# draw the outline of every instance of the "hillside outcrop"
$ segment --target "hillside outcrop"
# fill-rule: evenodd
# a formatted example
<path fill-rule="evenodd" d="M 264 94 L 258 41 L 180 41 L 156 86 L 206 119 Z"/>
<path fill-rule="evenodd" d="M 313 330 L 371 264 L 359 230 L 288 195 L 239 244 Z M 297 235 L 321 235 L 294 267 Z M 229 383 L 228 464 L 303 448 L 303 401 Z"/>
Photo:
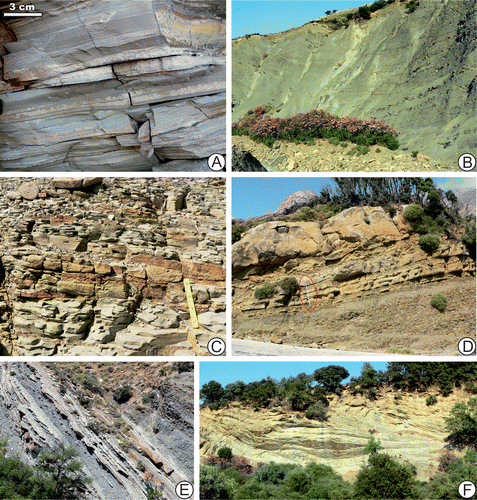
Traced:
<path fill-rule="evenodd" d="M 271 117 L 288 117 L 317 108 L 339 116 L 355 116 L 365 120 L 375 115 L 399 131 L 400 146 L 423 153 L 433 159 L 457 170 L 457 160 L 461 153 L 475 151 L 476 128 L 474 119 L 477 102 L 475 67 L 477 45 L 473 34 L 476 28 L 476 5 L 472 0 L 464 0 L 458 4 L 450 0 L 421 1 L 418 8 L 410 12 L 403 1 L 396 1 L 371 14 L 371 19 L 346 19 L 347 11 L 320 18 L 286 32 L 262 36 L 257 34 L 244 36 L 233 41 L 233 122 L 243 118 L 248 110 L 263 106 Z M 269 163 L 258 157 L 267 168 Z M 320 170 L 318 163 L 313 170 Z"/>
<path fill-rule="evenodd" d="M 171 366 L 164 363 L 133 363 L 103 363 L 101 368 L 96 364 L 1 363 L 0 368 L 0 409 L 1 437 L 8 439 L 7 456 L 18 454 L 24 462 L 35 464 L 36 458 L 41 450 L 62 445 L 77 449 L 84 473 L 93 480 L 88 487 L 88 497 L 102 499 L 146 499 L 144 473 L 149 473 L 159 485 L 162 481 L 166 498 L 173 497 L 175 484 L 181 480 L 193 481 L 193 372 L 172 374 L 167 382 L 159 370 L 171 370 Z M 100 377 L 101 390 L 110 390 L 126 384 L 132 387 L 134 394 L 127 403 L 116 404 L 111 394 L 87 391 L 80 382 L 86 376 Z M 153 404 L 140 404 L 142 397 L 152 389 L 156 390 Z"/>
<path fill-rule="evenodd" d="M 0 342 L 5 355 L 111 355 L 202 354 L 209 339 L 214 336 L 225 335 L 225 193 L 223 180 L 205 179 L 48 178 L 32 180 L 5 178 L 0 183 L 4 195 L 0 201 L 1 238 L 0 251 Z M 184 278 L 189 279 L 200 326 L 192 329 L 184 285 Z"/>
<path fill-rule="evenodd" d="M 177 2 L 170 0 L 137 0 L 130 2 L 120 0 L 66 1 L 46 0 L 35 7 L 42 17 L 6 18 L 0 24 L 0 101 L 4 110 L 0 112 L 0 166 L 1 170 L 94 171 L 208 170 L 206 158 L 213 153 L 225 153 L 225 3 L 219 0 Z M 16 2 L 18 13 L 21 5 L 26 11 L 25 2 Z M 0 9 L 3 14 L 11 9 L 9 4 Z"/>
<path fill-rule="evenodd" d="M 323 348 L 385 352 L 391 349 L 409 349 L 416 354 L 457 354 L 457 343 L 464 336 L 475 338 L 475 262 L 462 242 L 454 237 L 441 235 L 439 248 L 432 253 L 422 250 L 418 243 L 419 235 L 410 230 L 403 216 L 403 207 L 397 207 L 393 218 L 381 207 L 352 207 L 324 221 L 268 221 L 249 229 L 232 248 L 232 263 L 234 276 L 233 317 L 233 332 L 236 337 Z M 275 284 L 285 277 L 295 278 L 299 285 L 298 293 L 289 298 L 283 292 L 268 298 L 256 299 L 254 291 L 266 282 Z M 444 315 L 430 306 L 430 299 L 436 292 L 446 295 L 450 304 Z"/>
<path fill-rule="evenodd" d="M 368 459 L 363 453 L 364 447 L 371 436 L 380 441 L 385 452 L 401 462 L 408 461 L 417 467 L 417 479 L 427 480 L 437 472 L 439 456 L 449 448 L 446 440 L 445 419 L 456 402 L 464 401 L 470 396 L 462 390 L 455 390 L 446 398 L 438 397 L 438 403 L 433 406 L 426 406 L 426 393 L 416 393 L 396 392 L 389 387 L 381 390 L 377 400 L 371 401 L 360 395 L 352 395 L 348 390 L 344 390 L 341 397 L 333 396 L 328 409 L 328 420 L 322 422 L 305 418 L 303 414 L 278 407 L 256 410 L 233 403 L 219 410 L 201 409 L 200 418 L 200 446 L 202 459 L 216 453 L 219 448 L 226 446 L 232 448 L 233 454 L 246 456 L 255 464 L 259 462 L 298 463 L 304 465 L 312 461 L 330 466 L 347 480 L 354 480 L 360 468 Z"/>

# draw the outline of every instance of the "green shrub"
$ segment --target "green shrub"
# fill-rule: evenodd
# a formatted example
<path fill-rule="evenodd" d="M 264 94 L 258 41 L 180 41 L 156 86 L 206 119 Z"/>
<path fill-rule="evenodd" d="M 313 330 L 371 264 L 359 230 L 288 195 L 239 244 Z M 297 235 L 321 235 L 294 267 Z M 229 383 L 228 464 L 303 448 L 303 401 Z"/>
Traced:
<path fill-rule="evenodd" d="M 434 234 L 423 234 L 419 239 L 419 245 L 421 249 L 427 252 L 432 252 L 438 248 L 440 244 L 440 238 L 438 235 Z"/>
<path fill-rule="evenodd" d="M 408 10 L 409 13 L 414 12 L 419 5 L 419 2 L 415 0 L 411 0 L 405 4 L 405 6 Z"/>
<path fill-rule="evenodd" d="M 369 225 L 370 225 L 370 220 L 368 219 L 364 219 L 364 222 Z"/>
<path fill-rule="evenodd" d="M 318 215 L 313 209 L 307 206 L 301 208 L 296 212 L 289 217 L 289 220 L 296 221 L 312 221 L 317 219 Z"/>
<path fill-rule="evenodd" d="M 217 455 L 219 458 L 226 459 L 228 460 L 232 458 L 233 455 L 232 450 L 230 447 L 223 447 L 218 450 Z"/>
<path fill-rule="evenodd" d="M 437 403 L 437 399 L 436 395 L 431 395 L 426 398 L 426 405 L 429 406 L 435 405 Z"/>
<path fill-rule="evenodd" d="M 254 297 L 258 300 L 260 300 L 273 297 L 278 291 L 278 287 L 274 284 L 270 282 L 265 282 L 262 286 L 258 287 L 254 292 Z"/>
<path fill-rule="evenodd" d="M 113 398 L 117 403 L 121 404 L 127 402 L 133 395 L 133 389 L 129 386 L 126 385 L 122 387 L 113 392 Z"/>
<path fill-rule="evenodd" d="M 364 19 L 370 19 L 371 17 L 370 12 L 370 8 L 366 5 L 364 6 L 360 6 L 358 9 L 358 16 Z"/>
<path fill-rule="evenodd" d="M 444 313 L 446 309 L 447 305 L 447 298 L 443 295 L 439 293 L 434 295 L 431 299 L 430 304 L 433 308 L 437 309 L 439 312 Z"/>
<path fill-rule="evenodd" d="M 147 404 L 152 402 L 156 398 L 157 394 L 156 392 L 152 391 L 150 392 L 149 392 L 145 395 L 142 398 L 142 400 L 143 404 Z"/>
<path fill-rule="evenodd" d="M 391 218 L 392 218 L 396 215 L 397 211 L 398 210 L 394 207 L 390 206 L 389 208 L 388 206 L 388 212 Z"/>
<path fill-rule="evenodd" d="M 306 418 L 315 420 L 324 421 L 328 419 L 327 412 L 327 408 L 322 401 L 319 401 L 308 407 L 305 413 Z"/>
<path fill-rule="evenodd" d="M 412 151 L 411 155 L 414 157 L 417 157 L 418 151 Z"/>
<path fill-rule="evenodd" d="M 423 221 L 425 217 L 425 213 L 424 209 L 419 203 L 414 203 L 405 208 L 403 215 L 404 219 L 410 224 L 410 226 L 413 230 L 417 230 L 421 226 Z"/>
<path fill-rule="evenodd" d="M 339 139 L 335 137 L 332 137 L 328 139 L 328 142 L 336 146 L 340 144 L 340 140 Z"/>
<path fill-rule="evenodd" d="M 381 151 L 380 147 L 379 149 L 378 147 L 375 151 L 377 152 L 375 153 L 380 153 Z"/>
<path fill-rule="evenodd" d="M 298 283 L 295 277 L 286 277 L 281 280 L 278 284 L 278 285 L 281 289 L 286 297 L 289 298 L 298 292 Z"/>
<path fill-rule="evenodd" d="M 179 362 L 174 362 L 172 365 L 172 369 L 180 373 L 186 372 L 193 371 L 195 365 L 191 362 L 187 362 L 181 361 Z"/>
<path fill-rule="evenodd" d="M 344 148 L 346 148 L 348 145 L 348 143 L 346 142 L 341 142 L 340 145 Z"/>
<path fill-rule="evenodd" d="M 365 455 L 369 454 L 373 455 L 377 453 L 380 450 L 384 449 L 379 440 L 375 440 L 373 435 L 371 436 L 365 446 L 363 450 L 363 454 Z"/>

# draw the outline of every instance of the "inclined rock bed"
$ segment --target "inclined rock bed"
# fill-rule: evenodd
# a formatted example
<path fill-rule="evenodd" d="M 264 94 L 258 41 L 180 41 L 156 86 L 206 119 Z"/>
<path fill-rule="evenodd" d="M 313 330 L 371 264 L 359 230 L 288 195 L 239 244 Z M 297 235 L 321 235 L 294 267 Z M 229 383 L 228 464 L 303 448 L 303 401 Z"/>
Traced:
<path fill-rule="evenodd" d="M 0 249 L 0 341 L 4 354 L 23 355 L 109 355 L 202 354 L 210 337 L 225 335 L 225 181 L 220 179 L 149 179 L 133 178 L 42 179 L 32 180 L 5 178 L 0 183 L 4 195 L 0 201 L 1 240 Z M 184 277 L 190 280 L 200 329 L 191 329 L 183 282 Z"/>
<path fill-rule="evenodd" d="M 218 0 L 178 2 L 170 0 L 137 0 L 130 2 L 120 0 L 66 1 L 46 0 L 35 7 L 44 14 L 41 18 L 13 18 L 0 21 L 0 99 L 4 109 L 0 114 L 0 169 L 30 171 L 208 171 L 206 158 L 215 153 L 225 154 L 225 2 Z M 6 12 L 10 6 L 3 6 L 0 12 Z"/>
<path fill-rule="evenodd" d="M 232 247 L 232 262 L 234 277 L 233 329 L 236 337 L 313 347 L 384 352 L 393 348 L 416 350 L 415 354 L 457 354 L 457 343 L 463 336 L 475 337 L 475 261 L 471 259 L 465 246 L 458 240 L 449 239 L 442 235 L 439 248 L 430 255 L 418 246 L 419 235 L 410 233 L 400 207 L 393 219 L 380 207 L 352 207 L 323 223 L 270 221 L 250 229 Z M 259 300 L 254 297 L 255 290 L 265 282 L 277 282 L 286 277 L 295 277 L 300 285 L 299 293 L 289 300 L 280 293 L 271 298 Z M 429 306 L 430 299 L 436 292 L 447 296 L 449 303 L 444 315 Z"/>
<path fill-rule="evenodd" d="M 74 386 L 61 384 L 48 370 L 48 364 L 28 363 L 2 363 L 0 367 L 0 422 L 2 426 L 1 438 L 8 438 L 7 455 L 18 454 L 23 461 L 31 464 L 35 463 L 34 457 L 44 448 L 53 448 L 61 444 L 72 447 L 78 451 L 83 470 L 94 482 L 88 487 L 87 498 L 105 499 L 114 498 L 146 499 L 143 473 L 138 467 L 138 461 L 142 462 L 155 480 L 164 482 L 164 491 L 168 498 L 172 496 L 175 484 L 181 480 L 191 480 L 193 473 L 193 438 L 191 408 L 193 380 L 189 373 L 175 376 L 169 392 L 174 404 L 184 417 L 182 422 L 177 421 L 178 426 L 173 426 L 172 432 L 182 446 L 175 448 L 162 444 L 169 436 L 155 432 L 143 422 L 134 422 L 127 418 L 127 404 L 120 417 L 132 426 L 129 433 L 133 438 L 129 448 L 120 445 L 118 435 L 94 432 L 87 424 L 95 420 L 94 409 L 87 410 L 79 402 Z M 148 412 L 148 419 L 161 419 L 162 409 L 160 404 L 156 409 Z M 187 393 L 187 399 L 180 394 Z M 107 414 L 100 418 L 108 418 Z"/>

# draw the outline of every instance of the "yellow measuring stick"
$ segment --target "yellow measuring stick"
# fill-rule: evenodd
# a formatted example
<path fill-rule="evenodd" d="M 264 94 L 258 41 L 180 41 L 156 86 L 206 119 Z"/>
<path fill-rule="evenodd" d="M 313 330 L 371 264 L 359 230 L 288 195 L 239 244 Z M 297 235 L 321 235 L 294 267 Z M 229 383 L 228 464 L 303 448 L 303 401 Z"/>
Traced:
<path fill-rule="evenodd" d="M 193 299 L 192 292 L 189 279 L 185 278 L 184 277 L 183 283 L 184 281 L 184 287 L 187 300 L 190 314 L 191 324 L 192 328 L 197 329 L 199 328 L 199 325 L 194 304 Z"/>

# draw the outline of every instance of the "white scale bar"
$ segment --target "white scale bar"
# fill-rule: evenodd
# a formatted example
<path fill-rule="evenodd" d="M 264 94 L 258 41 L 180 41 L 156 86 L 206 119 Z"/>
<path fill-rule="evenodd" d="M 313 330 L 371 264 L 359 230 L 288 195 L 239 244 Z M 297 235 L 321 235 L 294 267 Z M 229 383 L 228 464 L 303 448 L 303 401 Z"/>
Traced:
<path fill-rule="evenodd" d="M 26 13 L 28 12 L 23 13 L 23 12 L 16 13 L 11 12 L 13 13 L 4 13 L 4 17 L 40 17 L 44 14 L 40 13 Z"/>

